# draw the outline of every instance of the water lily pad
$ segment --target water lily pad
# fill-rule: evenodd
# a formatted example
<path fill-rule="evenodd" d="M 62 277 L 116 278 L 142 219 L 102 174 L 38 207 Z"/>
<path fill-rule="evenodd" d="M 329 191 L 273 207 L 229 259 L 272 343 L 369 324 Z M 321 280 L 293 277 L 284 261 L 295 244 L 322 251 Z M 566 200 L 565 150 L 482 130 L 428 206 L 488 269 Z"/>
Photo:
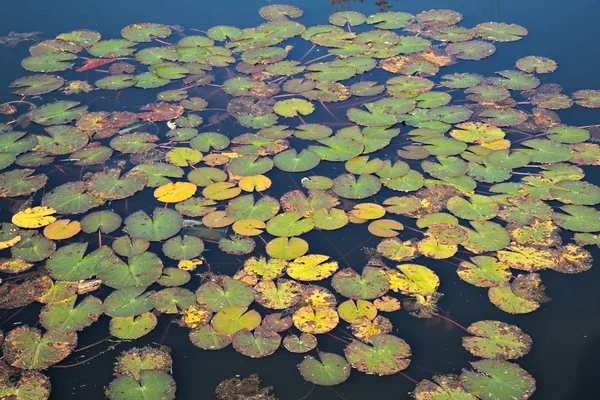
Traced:
<path fill-rule="evenodd" d="M 332 275 L 338 268 L 337 262 L 333 261 L 328 261 L 330 256 L 314 254 L 310 254 L 295 259 L 287 266 L 287 274 L 292 278 L 303 281 L 316 281 L 324 279 Z"/>
<path fill-rule="evenodd" d="M 353 367 L 366 374 L 387 375 L 392 375 L 407 368 L 410 362 L 411 351 L 409 345 L 403 340 L 394 336 L 386 334 L 379 334 L 369 337 L 368 344 L 356 340 L 349 344 L 344 350 L 346 358 Z"/>
<path fill-rule="evenodd" d="M 485 358 L 500 360 L 513 359 L 521 357 L 529 352 L 532 342 L 531 337 L 516 326 L 497 321 L 491 321 L 487 320 L 473 323 L 466 329 L 475 336 L 469 337 L 463 337 L 463 346 L 474 355 Z"/>
<path fill-rule="evenodd" d="M 446 53 L 459 59 L 470 60 L 480 60 L 494 54 L 496 50 L 495 46 L 493 44 L 483 41 L 474 40 L 470 41 L 449 44 L 446 48 Z"/>
<path fill-rule="evenodd" d="M 93 296 L 87 296 L 76 305 L 77 296 L 73 296 L 65 300 L 47 305 L 42 309 L 40 316 L 40 321 L 43 327 L 48 330 L 65 333 L 79 331 L 95 322 L 103 312 L 103 306 L 101 300 Z"/>
<path fill-rule="evenodd" d="M 94 174 L 87 183 L 87 190 L 95 196 L 108 200 L 118 200 L 126 198 L 143 189 L 148 181 L 148 177 L 143 171 L 131 171 L 121 177 L 121 169 L 114 168 L 106 171 Z"/>
<path fill-rule="evenodd" d="M 300 372 L 304 379 L 314 384 L 324 386 L 335 386 L 345 381 L 349 378 L 351 370 L 350 364 L 341 356 L 333 353 L 319 352 L 319 361 L 311 356 L 306 356 L 304 360 L 298 365 Z"/>
<path fill-rule="evenodd" d="M 474 28 L 478 36 L 484 39 L 500 42 L 509 42 L 518 40 L 527 35 L 528 31 L 523 27 L 515 24 L 511 24 L 495 22 L 489 22 L 485 23 L 479 24 Z"/>
<path fill-rule="evenodd" d="M 214 329 L 221 334 L 232 335 L 241 330 L 245 329 L 249 331 L 253 330 L 259 326 L 261 321 L 261 317 L 259 313 L 253 310 L 248 311 L 246 307 L 242 306 L 230 306 L 222 309 L 214 316 L 211 322 Z"/>
<path fill-rule="evenodd" d="M 232 341 L 234 349 L 244 355 L 253 358 L 265 357 L 274 353 L 278 349 L 281 342 L 281 336 L 275 332 L 262 329 L 258 329 L 253 333 L 246 329 L 243 329 L 236 332 L 232 337 Z"/>
<path fill-rule="evenodd" d="M 81 229 L 87 233 L 93 233 L 99 231 L 102 233 L 107 234 L 114 232 L 121 226 L 122 219 L 116 212 L 108 210 L 90 213 L 81 220 Z"/>
<path fill-rule="evenodd" d="M 527 399 L 532 395 L 536 388 L 534 379 L 524 370 L 517 365 L 509 362 L 489 360 L 483 360 L 470 363 L 477 372 L 464 369 L 461 378 L 462 383 L 466 390 L 472 393 L 477 393 L 477 396 L 485 400 L 489 400 L 503 398 Z"/>
<path fill-rule="evenodd" d="M 182 226 L 183 218 L 178 212 L 167 208 L 156 208 L 153 213 L 152 217 L 148 216 L 144 211 L 138 211 L 128 216 L 125 220 L 125 225 L 123 230 L 132 237 L 152 241 L 161 241 L 170 238 L 179 232 Z"/>
<path fill-rule="evenodd" d="M 71 122 L 87 113 L 87 106 L 82 106 L 78 107 L 80 103 L 73 101 L 57 101 L 55 102 L 46 104 L 32 111 L 31 116 L 31 120 L 36 123 L 44 126 L 64 124 Z"/>
<path fill-rule="evenodd" d="M 140 379 L 137 380 L 130 376 L 126 375 L 121 375 L 112 381 L 106 391 L 106 396 L 112 400 L 142 400 L 151 399 L 171 400 L 175 398 L 175 382 L 171 376 L 167 372 L 148 370 L 144 370 L 140 372 Z"/>
<path fill-rule="evenodd" d="M 85 182 L 79 181 L 68 182 L 55 188 L 44 196 L 42 203 L 45 206 L 55 209 L 57 213 L 66 214 L 79 214 L 104 204 L 104 200 L 87 192 L 87 187 Z"/>
<path fill-rule="evenodd" d="M 169 37 L 172 31 L 168 26 L 160 24 L 152 23 L 141 23 L 137 24 L 132 24 L 125 27 L 121 32 L 122 36 L 126 39 L 130 40 L 134 42 L 151 42 L 153 38 L 157 37 L 160 38 L 164 38 Z"/>
<path fill-rule="evenodd" d="M 235 306 L 248 307 L 254 300 L 254 291 L 249 285 L 243 282 L 227 277 L 221 282 L 208 282 L 199 287 L 196 293 L 197 302 L 201 305 L 206 307 L 212 311 L 217 312 L 227 307 Z"/>
<path fill-rule="evenodd" d="M 457 273 L 461 279 L 478 287 L 493 287 L 508 282 L 511 276 L 510 270 L 506 264 L 499 262 L 496 258 L 488 256 L 476 256 L 470 258 L 471 262 L 464 261 L 460 263 Z"/>
<path fill-rule="evenodd" d="M 13 93 L 22 96 L 37 96 L 49 93 L 62 87 L 65 82 L 62 77 L 42 74 L 40 75 L 34 75 L 25 77 L 18 79 L 11 83 L 10 88 L 17 88 Z"/>
<path fill-rule="evenodd" d="M 351 299 L 359 299 L 366 300 L 378 298 L 386 293 L 390 287 L 388 275 L 382 269 L 366 266 L 361 275 L 352 269 L 347 268 L 340 271 L 335 274 L 332 279 L 332 287 L 340 294 Z"/>
<path fill-rule="evenodd" d="M 193 236 L 174 236 L 163 243 L 162 248 L 164 254 L 168 257 L 175 260 L 190 260 L 199 256 L 204 250 L 204 244 L 201 239 Z"/>
<path fill-rule="evenodd" d="M 113 291 L 104 301 L 104 308 L 105 314 L 113 318 L 124 318 L 142 315 L 150 310 L 154 307 L 151 298 L 151 293 L 144 293 L 146 287 L 129 287 L 122 289 Z M 149 317 L 145 316 L 139 322 L 140 325 L 148 326 Z M 124 321 L 126 325 L 131 325 L 132 320 Z"/>
<path fill-rule="evenodd" d="M 111 39 L 107 40 L 102 40 L 89 47 L 88 51 L 92 56 L 102 58 L 111 58 L 124 57 L 133 54 L 136 50 L 132 47 L 136 44 L 130 40 L 120 39 Z"/>
<path fill-rule="evenodd" d="M 33 72 L 41 72 L 45 73 L 63 71 L 71 68 L 75 64 L 71 61 L 78 59 L 76 55 L 64 52 L 57 52 L 55 53 L 50 53 L 35 55 L 25 58 L 21 63 L 21 65 L 25 70 Z"/>
<path fill-rule="evenodd" d="M 75 332 L 64 333 L 53 331 L 48 331 L 42 335 L 38 329 L 27 326 L 22 326 L 14 329 L 7 334 L 4 340 L 3 346 L 4 360 L 11 365 L 23 369 L 45 369 L 52 365 L 61 361 L 69 355 L 75 347 L 77 343 L 77 336 Z"/>
<path fill-rule="evenodd" d="M 116 256 L 103 258 L 96 266 L 96 271 L 98 275 L 103 281 L 104 284 L 115 289 L 121 289 L 131 287 L 146 287 L 155 282 L 160 278 L 162 272 L 163 264 L 159 257 L 149 251 L 139 255 L 135 255 L 131 257 L 125 262 Z"/>

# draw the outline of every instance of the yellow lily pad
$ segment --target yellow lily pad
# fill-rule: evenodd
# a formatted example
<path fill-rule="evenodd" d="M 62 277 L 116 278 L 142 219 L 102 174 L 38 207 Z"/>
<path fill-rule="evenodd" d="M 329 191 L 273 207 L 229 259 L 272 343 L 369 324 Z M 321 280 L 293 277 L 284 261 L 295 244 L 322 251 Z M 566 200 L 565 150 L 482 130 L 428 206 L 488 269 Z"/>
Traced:
<path fill-rule="evenodd" d="M 63 220 L 58 220 L 49 224 L 44 228 L 43 233 L 46 238 L 53 240 L 61 240 L 70 238 L 78 234 L 81 230 L 80 221 L 71 221 L 67 219 Z"/>
<path fill-rule="evenodd" d="M 52 215 L 57 211 L 53 208 L 45 206 L 35 206 L 37 207 L 28 208 L 12 216 L 12 223 L 17 226 L 23 228 L 28 228 L 30 229 L 43 227 L 50 224 L 57 219 Z"/>
<path fill-rule="evenodd" d="M 198 187 L 194 184 L 189 182 L 170 182 L 157 188 L 154 192 L 154 197 L 158 200 L 162 202 L 169 203 L 175 203 L 180 202 L 191 198 L 195 193 Z"/>

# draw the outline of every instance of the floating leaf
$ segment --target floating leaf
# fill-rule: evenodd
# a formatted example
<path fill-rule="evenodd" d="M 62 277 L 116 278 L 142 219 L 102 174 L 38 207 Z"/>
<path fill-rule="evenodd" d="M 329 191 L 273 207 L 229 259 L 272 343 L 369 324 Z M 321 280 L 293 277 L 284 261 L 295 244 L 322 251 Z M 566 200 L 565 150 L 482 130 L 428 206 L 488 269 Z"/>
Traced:
<path fill-rule="evenodd" d="M 406 342 L 401 339 L 391 335 L 383 334 L 378 334 L 370 337 L 367 344 L 355 340 L 346 347 L 344 351 L 347 359 L 353 368 L 368 374 L 385 375 L 392 375 L 407 368 L 410 362 L 408 358 L 411 354 L 410 348 Z"/>
<path fill-rule="evenodd" d="M 489 400 L 509 397 L 507 398 L 525 399 L 529 398 L 535 390 L 535 380 L 524 370 L 517 365 L 508 362 L 488 360 L 482 360 L 470 363 L 478 372 L 463 370 L 461 377 L 462 383 L 466 390 L 485 400 Z"/>
<path fill-rule="evenodd" d="M 516 326 L 497 321 L 479 321 L 470 325 L 467 330 L 475 336 L 469 337 L 463 337 L 463 346 L 473 354 L 480 357 L 500 360 L 513 359 L 521 357 L 529 352 L 532 341 L 530 336 L 526 334 Z"/>
<path fill-rule="evenodd" d="M 53 331 L 49 331 L 42 335 L 39 330 L 26 326 L 22 326 L 14 329 L 8 333 L 4 340 L 3 346 L 4 360 L 11 365 L 23 369 L 44 369 L 53 364 L 60 362 L 70 354 L 77 344 L 77 336 L 74 332 L 64 333 Z"/>
<path fill-rule="evenodd" d="M 351 370 L 350 366 L 344 358 L 336 354 L 323 352 L 319 352 L 319 357 L 320 361 L 311 356 L 306 356 L 304 360 L 298 365 L 300 372 L 304 379 L 314 384 L 325 386 L 332 386 L 337 385 L 345 381 L 349 378 Z"/>

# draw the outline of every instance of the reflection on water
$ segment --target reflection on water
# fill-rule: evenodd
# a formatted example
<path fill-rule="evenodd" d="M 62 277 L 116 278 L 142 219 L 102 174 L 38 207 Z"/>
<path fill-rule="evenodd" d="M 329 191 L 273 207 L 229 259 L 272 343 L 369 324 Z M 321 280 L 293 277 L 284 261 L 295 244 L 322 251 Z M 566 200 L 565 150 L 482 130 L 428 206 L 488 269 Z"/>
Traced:
<path fill-rule="evenodd" d="M 349 10 L 353 8 L 354 3 L 364 4 L 366 0 L 331 0 L 331 4 L 335 11 Z M 398 3 L 398 0 L 388 1 L 390 0 L 374 0 L 373 4 L 379 12 L 389 11 L 394 8 L 394 3 Z M 367 3 L 371 3 L 368 0 Z"/>

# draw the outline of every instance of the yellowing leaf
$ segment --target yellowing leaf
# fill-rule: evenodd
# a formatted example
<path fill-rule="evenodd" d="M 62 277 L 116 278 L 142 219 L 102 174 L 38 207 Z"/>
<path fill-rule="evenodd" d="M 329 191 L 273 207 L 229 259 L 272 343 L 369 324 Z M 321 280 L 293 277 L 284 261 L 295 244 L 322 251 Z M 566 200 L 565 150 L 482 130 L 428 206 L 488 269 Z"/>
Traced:
<path fill-rule="evenodd" d="M 232 227 L 235 232 L 240 235 L 247 236 L 256 236 L 261 234 L 266 227 L 266 224 L 262 221 L 254 219 L 246 219 L 244 220 L 236 221 Z"/>
<path fill-rule="evenodd" d="M 251 176 L 246 176 L 242 178 L 238 183 L 239 187 L 244 191 L 251 192 L 255 191 L 260 192 L 265 190 L 271 187 L 271 180 L 267 177 L 263 175 L 255 175 Z"/>
<path fill-rule="evenodd" d="M 0 242 L 0 250 L 8 248 L 13 246 L 17 243 L 22 239 L 20 235 L 18 235 L 13 238 L 2 242 Z"/>
<path fill-rule="evenodd" d="M 387 271 L 390 278 L 390 289 L 410 296 L 427 296 L 433 294 L 439 286 L 439 277 L 432 271 L 426 267 L 415 264 L 405 264 L 396 266 L 401 272 L 391 270 Z"/>
<path fill-rule="evenodd" d="M 154 192 L 154 197 L 158 200 L 162 202 L 169 203 L 175 203 L 180 202 L 191 198 L 195 193 L 198 187 L 194 184 L 189 182 L 170 182 L 157 188 Z"/>
<path fill-rule="evenodd" d="M 386 334 L 392 331 L 393 327 L 390 321 L 386 318 L 382 316 L 378 316 L 372 320 L 364 320 L 359 323 L 355 324 L 351 324 L 350 329 L 351 327 L 352 334 L 360 340 L 367 342 L 371 336 L 381 334 Z"/>
<path fill-rule="evenodd" d="M 204 188 L 202 193 L 204 197 L 214 200 L 224 200 L 233 198 L 237 196 L 241 193 L 241 188 L 235 186 L 235 184 L 230 182 L 218 182 L 211 184 Z"/>
<path fill-rule="evenodd" d="M 353 209 L 348 212 L 352 215 L 357 218 L 367 220 L 379 219 L 385 215 L 385 208 L 377 204 L 371 203 L 362 203 L 356 205 Z"/>
<path fill-rule="evenodd" d="M 393 237 L 398 236 L 398 232 L 404 229 L 403 225 L 399 222 L 394 220 L 388 219 L 383 219 L 371 222 L 368 227 L 369 232 L 374 235 L 380 237 Z"/>
<path fill-rule="evenodd" d="M 359 299 L 355 302 L 354 300 L 348 300 L 344 302 L 338 307 L 338 311 L 340 318 L 349 323 L 358 324 L 364 321 L 372 321 L 377 315 L 377 308 L 369 301 Z"/>
<path fill-rule="evenodd" d="M 385 312 L 393 312 L 398 310 L 401 308 L 401 304 L 397 299 L 390 296 L 384 296 L 374 300 L 374 304 L 376 308 L 380 311 Z"/>
<path fill-rule="evenodd" d="M 197 304 L 193 304 L 193 305 L 184 310 L 180 311 L 181 317 L 179 324 L 191 329 L 197 329 L 208 324 L 212 317 L 212 312 L 209 310 Z"/>
<path fill-rule="evenodd" d="M 324 279 L 332 275 L 338 268 L 337 262 L 333 261 L 326 262 L 330 256 L 314 254 L 310 254 L 297 258 L 290 263 L 287 270 L 289 276 L 295 279 L 303 281 L 316 281 Z"/>
<path fill-rule="evenodd" d="M 78 221 L 71 221 L 67 219 L 62 220 L 58 220 L 46 226 L 43 231 L 44 236 L 49 239 L 56 240 L 68 239 L 76 235 L 81 231 L 80 222 Z"/>
<path fill-rule="evenodd" d="M 327 306 L 318 306 L 316 307 L 306 306 L 297 310 L 293 315 L 294 325 L 303 332 L 315 334 L 320 334 L 328 332 L 334 329 L 339 324 L 339 317 L 335 309 Z"/>
<path fill-rule="evenodd" d="M 202 223 L 206 226 L 210 228 L 222 228 L 230 225 L 234 223 L 234 220 L 228 217 L 226 211 L 215 211 L 203 216 Z"/>
<path fill-rule="evenodd" d="M 28 208 L 12 216 L 12 223 L 17 226 L 23 228 L 37 228 L 45 226 L 57 220 L 53 215 L 57 211 L 53 208 L 44 206 L 36 206 L 38 207 Z"/>
<path fill-rule="evenodd" d="M 168 151 L 165 157 L 166 161 L 174 165 L 181 167 L 185 167 L 193 165 L 199 162 L 202 158 L 202 153 L 197 150 L 189 148 L 179 147 Z"/>
<path fill-rule="evenodd" d="M 180 260 L 178 264 L 178 268 L 183 270 L 190 271 L 195 269 L 198 265 L 202 265 L 203 263 L 204 262 L 200 259 L 193 259 L 191 260 Z"/>

